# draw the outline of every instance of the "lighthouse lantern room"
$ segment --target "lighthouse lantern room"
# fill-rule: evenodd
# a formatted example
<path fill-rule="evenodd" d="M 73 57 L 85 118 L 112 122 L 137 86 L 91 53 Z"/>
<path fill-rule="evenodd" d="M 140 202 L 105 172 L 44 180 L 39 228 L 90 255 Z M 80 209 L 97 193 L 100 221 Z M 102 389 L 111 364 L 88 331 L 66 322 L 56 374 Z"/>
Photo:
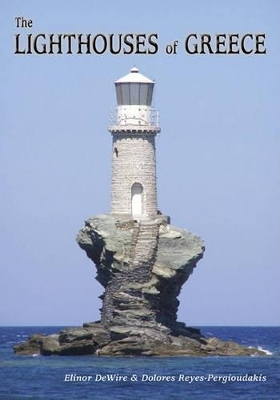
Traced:
<path fill-rule="evenodd" d="M 111 194 L 111 214 L 121 217 L 131 217 L 134 219 L 152 219 L 156 217 L 157 213 L 156 163 L 155 137 L 160 131 L 158 111 L 154 110 L 152 106 L 152 102 L 154 82 L 140 73 L 138 69 L 134 66 L 129 74 L 119 79 L 115 83 L 117 102 L 117 110 L 111 113 L 111 117 L 109 129 L 112 135 L 112 171 Z"/>

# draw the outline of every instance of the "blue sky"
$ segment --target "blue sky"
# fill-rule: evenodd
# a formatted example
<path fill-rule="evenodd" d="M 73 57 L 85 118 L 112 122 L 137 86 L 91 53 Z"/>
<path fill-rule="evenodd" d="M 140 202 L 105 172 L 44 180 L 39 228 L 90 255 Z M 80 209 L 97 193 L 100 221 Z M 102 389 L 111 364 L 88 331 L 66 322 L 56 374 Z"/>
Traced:
<path fill-rule="evenodd" d="M 279 115 L 280 89 L 279 27 L 280 3 L 272 0 L 198 1 L 151 2 L 146 0 L 140 2 L 54 1 L 49 2 L 1 0 L 1 96 L 0 153 L 1 195 L 0 199 L 1 235 L 0 325 L 79 325 L 99 318 L 101 286 L 95 280 L 95 267 L 75 242 L 76 235 L 84 220 L 95 214 L 108 213 L 110 205 L 111 139 L 108 130 L 110 109 L 116 106 L 113 82 L 136 65 L 143 74 L 156 81 L 154 107 L 159 110 L 162 131 L 157 140 L 158 203 L 162 213 L 170 215 L 174 225 L 190 230 L 203 238 L 206 245 L 205 258 L 201 261 L 180 294 L 179 320 L 191 325 L 279 325 L 280 191 L 279 179 L 280 155 Z M 14 33 L 158 33 L 159 51 L 154 55 L 17 55 L 13 54 Z M 188 55 L 184 50 L 184 39 L 190 33 L 248 33 L 266 33 L 267 55 Z M 32 29 L 15 29 L 15 16 L 23 16 L 34 21 Z M 170 55 L 165 54 L 165 46 L 178 39 L 178 54 Z"/>

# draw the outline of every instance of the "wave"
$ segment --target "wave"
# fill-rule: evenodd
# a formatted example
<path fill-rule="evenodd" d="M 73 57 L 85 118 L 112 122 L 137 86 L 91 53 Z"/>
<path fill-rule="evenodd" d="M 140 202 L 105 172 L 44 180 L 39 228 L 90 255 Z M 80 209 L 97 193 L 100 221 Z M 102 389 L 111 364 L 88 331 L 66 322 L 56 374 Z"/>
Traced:
<path fill-rule="evenodd" d="M 273 352 L 270 351 L 261 347 L 262 346 L 258 346 L 257 348 L 258 350 L 263 352 L 267 355 L 273 355 Z M 253 346 L 249 346 L 248 348 L 253 348 Z"/>
<path fill-rule="evenodd" d="M 265 352 L 267 355 L 273 355 L 273 352 L 270 351 L 262 348 L 261 346 L 258 346 L 258 350 Z"/>

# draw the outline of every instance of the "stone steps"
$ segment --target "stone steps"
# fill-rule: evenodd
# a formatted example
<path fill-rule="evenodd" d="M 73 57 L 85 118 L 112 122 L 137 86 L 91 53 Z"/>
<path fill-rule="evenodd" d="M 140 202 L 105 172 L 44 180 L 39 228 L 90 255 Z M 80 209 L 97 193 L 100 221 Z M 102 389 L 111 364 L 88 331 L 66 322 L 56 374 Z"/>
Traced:
<path fill-rule="evenodd" d="M 151 269 L 154 262 L 157 250 L 159 227 L 156 222 L 142 222 L 134 224 L 131 241 L 131 247 L 129 257 L 129 264 L 126 273 L 116 274 L 107 289 L 103 301 L 101 316 L 104 326 L 109 326 L 112 320 L 123 320 L 123 311 L 128 315 L 131 311 L 131 318 L 139 312 L 136 310 L 142 310 L 143 306 L 143 299 L 142 292 L 137 289 L 133 289 L 129 284 L 139 284 L 150 281 L 151 275 Z M 119 298 L 118 292 L 124 290 L 128 295 L 133 297 L 133 300 L 129 299 L 131 304 L 128 306 L 125 298 Z"/>
<path fill-rule="evenodd" d="M 157 223 L 153 222 L 142 222 L 136 225 L 134 229 L 132 237 L 133 239 L 131 249 L 131 261 L 133 269 L 134 267 L 143 265 L 150 266 L 152 261 L 155 256 L 157 245 L 159 228 Z"/>

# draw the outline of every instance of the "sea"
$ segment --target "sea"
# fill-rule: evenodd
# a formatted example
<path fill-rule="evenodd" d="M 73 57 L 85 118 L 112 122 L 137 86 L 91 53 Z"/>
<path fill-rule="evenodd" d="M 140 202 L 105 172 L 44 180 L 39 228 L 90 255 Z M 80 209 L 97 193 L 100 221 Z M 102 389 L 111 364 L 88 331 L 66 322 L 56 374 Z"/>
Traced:
<path fill-rule="evenodd" d="M 244 357 L 215 356 L 205 357 L 113 357 L 89 356 L 21 356 L 13 354 L 13 346 L 27 339 L 32 333 L 53 334 L 67 327 L 36 327 L 0 327 L 0 400 L 45 399 L 72 400 L 70 399 L 123 400 L 180 400 L 213 400 L 217 399 L 226 400 L 267 400 L 280 399 L 280 327 L 199 327 L 205 336 L 235 341 L 245 346 L 263 349 L 266 353 L 265 357 L 256 356 Z"/>

